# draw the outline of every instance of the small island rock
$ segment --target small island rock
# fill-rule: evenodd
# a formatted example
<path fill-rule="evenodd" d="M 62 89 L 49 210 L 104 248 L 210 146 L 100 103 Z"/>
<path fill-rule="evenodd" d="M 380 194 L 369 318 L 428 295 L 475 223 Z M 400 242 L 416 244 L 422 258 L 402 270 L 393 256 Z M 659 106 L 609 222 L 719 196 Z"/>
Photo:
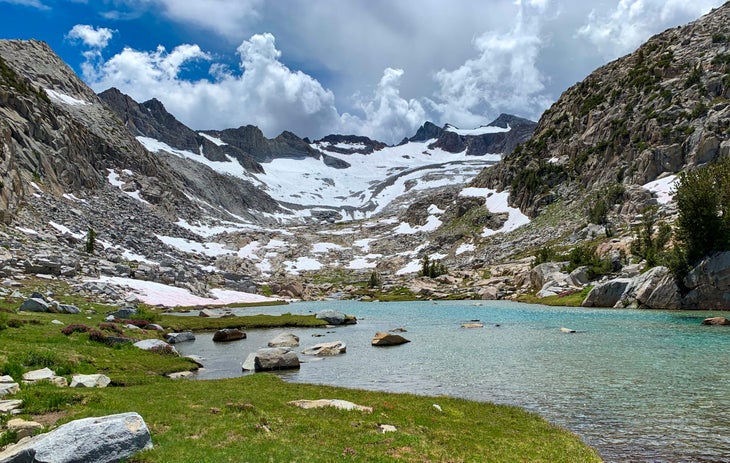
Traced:
<path fill-rule="evenodd" d="M 399 335 L 389 333 L 379 332 L 375 334 L 375 335 L 372 341 L 372 346 L 392 346 L 404 344 L 411 341 Z"/>
<path fill-rule="evenodd" d="M 281 333 L 271 340 L 266 344 L 270 347 L 299 347 L 299 337 L 292 333 Z"/>
<path fill-rule="evenodd" d="M 214 342 L 227 342 L 244 339 L 246 338 L 246 333 L 239 329 L 235 328 L 228 328 L 219 330 L 214 334 L 213 339 Z"/>

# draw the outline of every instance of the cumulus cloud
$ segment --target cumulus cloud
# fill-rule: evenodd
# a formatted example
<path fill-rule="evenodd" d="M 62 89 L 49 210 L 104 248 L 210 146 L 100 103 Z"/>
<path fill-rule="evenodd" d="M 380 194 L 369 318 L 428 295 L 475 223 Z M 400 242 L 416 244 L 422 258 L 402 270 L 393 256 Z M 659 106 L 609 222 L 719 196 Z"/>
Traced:
<path fill-rule="evenodd" d="M 413 133 L 426 120 L 426 113 L 421 103 L 414 99 L 405 99 L 401 97 L 399 87 L 404 71 L 401 69 L 385 68 L 372 100 L 361 100 L 358 105 L 364 114 L 364 118 L 347 113 L 343 114 L 341 118 L 342 125 L 340 129 L 347 133 L 357 133 L 391 142 L 399 141 L 407 134 Z"/>
<path fill-rule="evenodd" d="M 430 101 L 436 111 L 442 114 L 441 118 L 463 127 L 472 127 L 484 123 L 485 115 L 494 115 L 504 111 L 512 111 L 536 118 L 553 101 L 545 93 L 545 78 L 536 64 L 543 44 L 540 34 L 541 26 L 538 15 L 547 7 L 547 1 L 533 0 L 524 3 L 517 1 L 518 11 L 515 26 L 507 32 L 489 31 L 475 39 L 473 45 L 479 56 L 470 59 L 456 69 L 450 70 L 442 69 L 434 75 L 439 87 L 435 100 Z"/>
<path fill-rule="evenodd" d="M 151 52 L 127 48 L 111 58 L 90 68 L 84 68 L 84 77 L 96 91 L 101 91 L 110 87 L 116 87 L 141 102 L 154 97 L 160 99 L 169 111 L 186 124 L 196 129 L 229 127 L 248 124 L 258 125 L 268 136 L 274 136 L 284 130 L 289 130 L 302 134 L 321 134 L 323 129 L 337 124 L 338 116 L 334 106 L 334 95 L 313 78 L 299 71 L 292 71 L 278 60 L 282 53 L 276 48 L 274 36 L 270 34 L 256 34 L 241 44 L 237 51 L 240 56 L 240 72 L 235 73 L 216 63 L 211 66 L 211 79 L 192 81 L 179 78 L 181 70 L 191 62 L 211 59 L 210 55 L 202 51 L 198 45 L 181 45 L 169 52 L 162 46 Z"/>
<path fill-rule="evenodd" d="M 89 25 L 77 24 L 70 30 L 66 36 L 68 39 L 81 41 L 85 46 L 96 49 L 102 49 L 106 47 L 113 36 L 114 31 L 110 29 L 102 27 L 96 28 Z"/>
<path fill-rule="evenodd" d="M 667 27 L 678 22 L 682 22 L 682 18 L 691 17 L 698 17 L 718 4 L 718 0 L 694 0 L 690 2 L 683 0 L 620 0 L 612 11 L 600 12 L 594 9 L 589 14 L 587 20 L 577 31 L 578 36 L 589 40 L 605 58 L 610 59 L 626 54 L 634 50 L 645 41 L 663 25 Z"/>

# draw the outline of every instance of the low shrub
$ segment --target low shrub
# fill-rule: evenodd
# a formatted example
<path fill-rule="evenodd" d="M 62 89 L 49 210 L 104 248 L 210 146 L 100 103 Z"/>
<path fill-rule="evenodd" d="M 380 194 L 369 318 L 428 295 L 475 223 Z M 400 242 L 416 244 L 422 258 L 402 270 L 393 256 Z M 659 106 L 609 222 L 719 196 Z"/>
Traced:
<path fill-rule="evenodd" d="M 82 324 L 72 324 L 64 327 L 61 331 L 64 335 L 68 336 L 74 333 L 84 333 L 89 332 L 90 328 L 89 326 Z"/>

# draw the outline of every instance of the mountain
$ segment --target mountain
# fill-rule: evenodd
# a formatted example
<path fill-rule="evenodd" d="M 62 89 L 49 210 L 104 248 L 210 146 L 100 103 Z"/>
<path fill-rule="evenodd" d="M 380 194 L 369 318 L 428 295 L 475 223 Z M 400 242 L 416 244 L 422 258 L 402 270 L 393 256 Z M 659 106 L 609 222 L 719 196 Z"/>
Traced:
<path fill-rule="evenodd" d="M 725 4 L 702 18 L 685 26 L 670 29 L 653 37 L 635 51 L 596 70 L 581 82 L 566 90 L 556 103 L 543 114 L 530 141 L 518 147 L 497 168 L 484 170 L 474 181 L 474 185 L 510 191 L 510 202 L 533 218 L 545 211 L 547 206 L 558 201 L 573 203 L 586 200 L 592 194 L 607 191 L 617 185 L 626 189 L 630 200 L 637 186 L 710 162 L 730 152 L 730 103 L 730 38 L 727 34 L 727 25 L 730 20 L 730 5 Z"/>

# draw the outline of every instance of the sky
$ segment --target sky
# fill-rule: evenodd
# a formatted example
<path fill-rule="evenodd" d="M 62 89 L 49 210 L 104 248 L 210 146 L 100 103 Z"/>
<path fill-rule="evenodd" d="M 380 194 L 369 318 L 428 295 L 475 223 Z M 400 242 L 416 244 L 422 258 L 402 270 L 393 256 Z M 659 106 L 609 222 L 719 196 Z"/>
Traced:
<path fill-rule="evenodd" d="M 426 121 L 469 129 L 487 124 L 504 112 L 536 120 L 563 92 L 598 67 L 634 50 L 652 35 L 696 19 L 724 2 L 718 0 L 189 0 L 0 0 L 0 38 L 45 40 L 97 93 L 113 86 L 140 102 L 157 97 L 174 116 L 193 129 L 220 129 L 254 124 L 271 138 L 286 130 L 314 140 L 330 133 L 365 135 L 392 144 L 412 135 Z"/>

